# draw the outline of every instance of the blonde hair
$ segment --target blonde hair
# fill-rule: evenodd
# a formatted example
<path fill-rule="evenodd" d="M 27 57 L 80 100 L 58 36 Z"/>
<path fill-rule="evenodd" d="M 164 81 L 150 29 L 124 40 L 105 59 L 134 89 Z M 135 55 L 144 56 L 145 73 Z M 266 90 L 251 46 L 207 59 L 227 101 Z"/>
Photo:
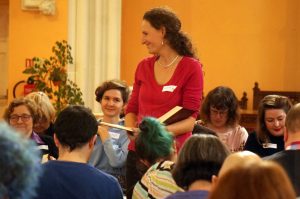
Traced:
<path fill-rule="evenodd" d="M 43 118 L 47 119 L 48 122 L 53 122 L 55 118 L 55 113 L 56 113 L 55 109 L 52 104 L 48 96 L 44 93 L 39 91 L 40 92 L 32 92 L 25 96 L 26 99 L 30 99 L 35 102 L 37 109 L 37 113 L 39 118 Z"/>

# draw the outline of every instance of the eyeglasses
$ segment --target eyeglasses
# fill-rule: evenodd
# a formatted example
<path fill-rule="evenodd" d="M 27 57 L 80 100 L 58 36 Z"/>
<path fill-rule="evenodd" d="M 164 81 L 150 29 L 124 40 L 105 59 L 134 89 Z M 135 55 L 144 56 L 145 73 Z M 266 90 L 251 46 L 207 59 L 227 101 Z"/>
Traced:
<path fill-rule="evenodd" d="M 228 113 L 228 109 L 220 110 L 214 108 L 210 108 L 210 111 L 211 115 L 217 115 L 224 116 Z"/>
<path fill-rule="evenodd" d="M 15 123 L 17 123 L 19 121 L 20 117 L 22 122 L 26 122 L 30 120 L 31 116 L 32 115 L 25 114 L 21 114 L 23 115 L 11 115 L 9 119 L 10 119 L 10 122 Z"/>

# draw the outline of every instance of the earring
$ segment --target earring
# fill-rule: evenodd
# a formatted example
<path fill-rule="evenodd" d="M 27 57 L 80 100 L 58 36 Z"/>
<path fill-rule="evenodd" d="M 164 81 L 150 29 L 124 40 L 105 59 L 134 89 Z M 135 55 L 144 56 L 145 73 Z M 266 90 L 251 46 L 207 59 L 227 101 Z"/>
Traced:
<path fill-rule="evenodd" d="M 162 39 L 161 45 L 163 46 L 164 45 L 164 41 Z"/>

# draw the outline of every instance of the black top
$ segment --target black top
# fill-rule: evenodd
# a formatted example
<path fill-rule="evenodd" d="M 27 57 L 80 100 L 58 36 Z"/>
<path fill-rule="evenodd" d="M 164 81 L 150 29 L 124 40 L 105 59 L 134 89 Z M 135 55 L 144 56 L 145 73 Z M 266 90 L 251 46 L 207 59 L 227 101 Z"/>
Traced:
<path fill-rule="evenodd" d="M 300 165 L 300 150 L 286 150 L 277 153 L 271 156 L 264 158 L 264 159 L 276 161 L 278 163 L 284 168 L 288 175 L 293 185 L 296 192 L 297 196 L 300 196 L 300 169 L 299 171 Z"/>
<path fill-rule="evenodd" d="M 48 130 L 47 128 L 43 133 L 40 134 L 44 134 L 52 137 L 53 139 L 54 133 L 54 125 L 51 121 L 49 128 L 48 126 Z"/>
<path fill-rule="evenodd" d="M 268 156 L 281 151 L 284 150 L 284 141 L 283 136 L 275 136 L 269 135 L 270 143 L 269 141 L 269 146 L 267 146 L 263 147 L 264 144 L 263 141 L 258 142 L 256 132 L 251 132 L 253 133 L 250 133 L 244 148 L 244 150 L 247 150 L 255 153 L 261 157 L 263 157 Z"/>
<path fill-rule="evenodd" d="M 44 143 L 48 146 L 48 149 L 41 149 L 42 153 L 42 155 L 48 154 L 56 159 L 58 158 L 58 150 L 56 146 L 52 137 L 47 135 L 43 135 L 39 134 L 39 136 Z"/>

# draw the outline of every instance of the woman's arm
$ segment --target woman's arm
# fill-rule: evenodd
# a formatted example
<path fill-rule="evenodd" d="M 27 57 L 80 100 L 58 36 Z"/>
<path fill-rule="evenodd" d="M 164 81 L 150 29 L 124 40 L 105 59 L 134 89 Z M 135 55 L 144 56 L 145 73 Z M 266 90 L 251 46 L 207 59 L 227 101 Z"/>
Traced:
<path fill-rule="evenodd" d="M 188 118 L 172 124 L 167 126 L 166 127 L 168 131 L 173 133 L 174 136 L 177 136 L 187 132 L 191 132 L 193 130 L 196 119 L 193 117 L 188 117 Z"/>
<path fill-rule="evenodd" d="M 116 133 L 116 136 L 119 136 L 118 141 L 118 142 L 113 140 L 110 135 L 107 128 L 99 126 L 98 129 L 98 133 L 103 144 L 104 150 L 108 158 L 109 162 L 110 165 L 115 168 L 119 168 L 123 166 L 124 166 L 127 156 L 128 151 L 127 149 L 129 141 L 126 135 L 122 137 L 122 134 L 124 135 L 125 133 Z"/>
<path fill-rule="evenodd" d="M 135 140 L 137 136 L 139 131 L 138 130 L 137 128 L 138 124 L 137 119 L 137 115 L 134 113 L 127 113 L 125 116 L 125 125 L 126 127 L 130 127 L 133 128 L 134 132 L 127 132 L 128 138 L 131 140 Z"/>

